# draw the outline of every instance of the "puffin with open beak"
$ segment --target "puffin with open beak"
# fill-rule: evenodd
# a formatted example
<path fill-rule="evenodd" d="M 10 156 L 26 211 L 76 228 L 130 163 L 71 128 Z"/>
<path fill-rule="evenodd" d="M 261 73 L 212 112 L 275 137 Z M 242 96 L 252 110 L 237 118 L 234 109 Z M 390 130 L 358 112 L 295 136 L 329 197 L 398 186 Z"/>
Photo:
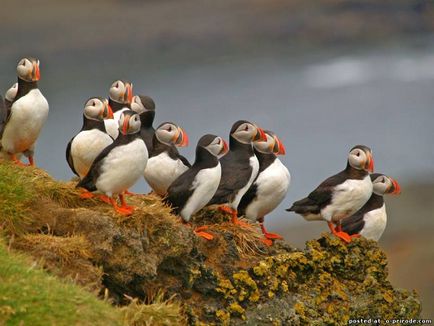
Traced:
<path fill-rule="evenodd" d="M 231 214 L 233 224 L 247 225 L 237 220 L 237 209 L 241 199 L 250 187 L 257 176 L 259 169 L 259 162 L 254 152 L 252 144 L 255 141 L 267 141 L 267 138 L 263 130 L 254 124 L 244 120 L 239 120 L 233 124 L 230 133 L 229 150 L 227 154 L 220 159 L 222 174 L 219 186 L 215 194 L 208 204 L 209 205 L 219 204 L 222 211 Z"/>
<path fill-rule="evenodd" d="M 374 171 L 374 162 L 371 149 L 363 145 L 357 145 L 351 149 L 348 156 L 347 167 L 339 173 L 327 179 L 305 198 L 295 202 L 287 211 L 292 211 L 303 216 L 307 221 L 316 220 L 326 220 L 332 233 L 340 238 L 347 243 L 351 242 L 351 238 L 347 233 L 342 231 L 341 224 L 342 219 L 352 215 L 362 207 L 372 195 L 373 187 L 369 173 Z"/>
<path fill-rule="evenodd" d="M 370 198 L 364 206 L 354 214 L 342 220 L 342 231 L 347 233 L 352 237 L 358 237 L 363 236 L 368 239 L 378 241 L 381 237 L 386 227 L 387 221 L 387 214 L 383 196 L 386 194 L 399 195 L 401 191 L 400 187 L 397 181 L 390 177 L 383 174 L 374 173 L 370 175 L 373 185 L 373 192 Z"/>
<path fill-rule="evenodd" d="M 168 189 L 165 202 L 172 206 L 174 212 L 180 215 L 186 224 L 190 221 L 191 216 L 204 207 L 214 195 L 219 185 L 221 177 L 221 166 L 218 157 L 225 154 L 228 149 L 226 142 L 220 137 L 208 134 L 200 138 L 196 148 L 196 156 L 195 161 L 192 167 L 182 174 L 172 183 Z M 214 236 L 202 230 L 207 228 L 203 226 L 195 230 L 196 234 L 208 240 L 212 240 Z"/>
<path fill-rule="evenodd" d="M 0 122 L 0 146 L 3 157 L 6 156 L 20 165 L 25 165 L 16 157 L 22 153 L 29 159 L 29 165 L 34 166 L 34 149 L 36 141 L 47 119 L 49 110 L 48 102 L 39 89 L 37 83 L 40 79 L 39 59 L 27 57 L 20 60 L 17 66 L 18 85 L 16 94 L 10 102 L 10 107 L 6 101 L 2 108 L 3 112 L 0 115 L 4 118 Z M 12 95 L 16 91 L 12 90 Z"/>
<path fill-rule="evenodd" d="M 95 158 L 108 146 L 113 143 L 113 139 L 108 135 L 105 127 L 104 120 L 113 118 L 113 113 L 107 99 L 99 97 L 94 97 L 85 102 L 82 128 L 78 134 L 72 138 L 68 144 L 66 151 L 66 159 L 72 171 L 82 180 L 87 174 Z"/>
<path fill-rule="evenodd" d="M 255 154 L 259 162 L 259 171 L 257 177 L 246 193 L 242 198 L 238 207 L 238 216 L 244 216 L 253 222 L 258 222 L 265 238 L 264 243 L 268 245 L 272 245 L 272 240 L 278 239 L 282 239 L 282 236 L 267 231 L 264 225 L 264 217 L 275 209 L 282 201 L 286 195 L 290 184 L 290 174 L 288 170 L 276 156 L 285 154 L 285 148 L 277 135 L 270 131 L 265 131 L 267 142 L 257 141 L 253 142 Z"/>
<path fill-rule="evenodd" d="M 179 153 L 175 146 L 184 147 L 188 145 L 188 137 L 185 131 L 180 127 L 174 123 L 170 122 L 165 122 L 160 125 L 155 132 L 153 138 L 153 144 L 148 163 L 144 172 L 144 178 L 153 190 L 156 193 L 161 196 L 165 196 L 168 188 L 172 182 L 191 167 L 191 166 L 187 159 L 181 155 Z"/>
<path fill-rule="evenodd" d="M 132 110 L 139 114 L 141 122 L 141 128 L 140 135 L 145 142 L 149 153 L 153 152 L 152 151 L 153 144 L 153 138 L 155 131 L 153 124 L 155 116 L 155 103 L 151 97 L 147 96 L 139 95 L 134 95 L 132 101 L 131 106 L 131 110 Z"/>
<path fill-rule="evenodd" d="M 133 111 L 129 110 L 122 113 L 119 120 L 119 135 L 117 139 L 103 150 L 95 159 L 87 175 L 78 183 L 77 187 L 82 187 L 91 192 L 96 191 L 103 193 L 116 211 L 121 214 L 126 215 L 131 215 L 135 207 L 127 206 L 123 193 L 137 182 L 142 175 L 147 163 L 148 158 L 148 154 L 146 146 L 140 135 L 140 118 L 138 114 Z M 118 205 L 114 196 L 118 195 L 122 206 Z"/>

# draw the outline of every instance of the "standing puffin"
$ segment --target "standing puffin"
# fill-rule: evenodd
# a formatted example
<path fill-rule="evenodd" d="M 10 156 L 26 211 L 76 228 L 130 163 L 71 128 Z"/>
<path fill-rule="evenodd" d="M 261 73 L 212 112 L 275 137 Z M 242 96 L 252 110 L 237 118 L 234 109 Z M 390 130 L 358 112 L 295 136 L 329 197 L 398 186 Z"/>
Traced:
<path fill-rule="evenodd" d="M 233 223 L 238 224 L 244 224 L 237 220 L 237 209 L 240 201 L 251 185 L 258 174 L 259 168 L 259 163 L 252 146 L 252 141 L 266 141 L 267 139 L 263 130 L 250 122 L 243 120 L 239 120 L 233 124 L 230 133 L 229 152 L 220 159 L 222 170 L 221 180 L 218 188 L 215 194 L 208 204 L 210 205 L 217 204 L 224 205 L 220 207 L 221 210 L 231 214 Z"/>
<path fill-rule="evenodd" d="M 258 221 L 265 238 L 268 241 L 264 241 L 267 245 L 272 245 L 271 239 L 283 239 L 280 235 L 267 232 L 264 226 L 264 217 L 275 209 L 279 205 L 286 195 L 290 184 L 290 175 L 288 170 L 275 155 L 285 155 L 285 149 L 282 143 L 276 135 L 270 131 L 265 131 L 267 142 L 254 142 L 254 151 L 259 163 L 259 172 L 257 177 L 246 193 L 242 198 L 238 207 L 238 212 L 239 216 L 243 215 L 253 222 Z"/>
<path fill-rule="evenodd" d="M 23 163 L 16 158 L 21 152 L 29 159 L 29 165 L 34 166 L 34 147 L 41 130 L 47 119 L 49 110 L 49 106 L 47 101 L 38 88 L 37 83 L 40 78 L 39 60 L 33 58 L 27 57 L 20 60 L 17 66 L 18 86 L 17 93 L 9 110 L 5 104 L 3 108 L 6 112 L 1 114 L 2 116 L 6 115 L 6 117 L 0 126 L 0 143 L 1 151 L 6 154 L 14 161 L 18 164 L 23 165 Z"/>
<path fill-rule="evenodd" d="M 145 142 L 146 145 L 149 152 L 151 152 L 152 148 L 153 138 L 155 131 L 153 124 L 155 116 L 155 104 L 152 98 L 147 96 L 139 95 L 135 95 L 132 100 L 131 105 L 131 109 L 140 115 L 141 125 L 140 135 Z"/>
<path fill-rule="evenodd" d="M 351 149 L 348 158 L 347 167 L 339 173 L 325 180 L 312 192 L 305 198 L 295 202 L 287 211 L 293 211 L 301 215 L 307 220 L 326 220 L 332 233 L 339 237 L 346 242 L 351 242 L 351 237 L 346 233 L 341 231 L 341 220 L 353 214 L 363 206 L 368 200 L 372 194 L 373 186 L 369 174 L 374 168 L 374 162 L 371 149 L 363 145 L 357 145 Z M 335 224 L 336 228 L 332 225 Z"/>
<path fill-rule="evenodd" d="M 373 192 L 370 198 L 364 206 L 354 214 L 342 220 L 342 231 L 348 233 L 350 236 L 355 237 L 363 236 L 368 239 L 378 241 L 382 235 L 385 229 L 387 221 L 387 215 L 383 195 L 388 194 L 396 195 L 400 194 L 400 187 L 397 181 L 385 175 L 376 173 L 370 175 L 373 185 Z"/>
<path fill-rule="evenodd" d="M 126 190 L 134 185 L 141 177 L 146 166 L 148 158 L 148 154 L 146 146 L 144 142 L 140 137 L 140 117 L 133 111 L 129 110 L 122 113 L 119 120 L 119 126 L 120 132 L 118 138 L 111 144 L 104 149 L 95 159 L 87 175 L 78 183 L 77 187 L 82 187 L 90 191 L 98 191 L 106 195 L 116 211 L 124 215 L 130 215 L 134 208 L 126 204 L 123 194 Z M 122 206 L 118 206 L 117 202 L 112 196 L 119 195 Z"/>
<path fill-rule="evenodd" d="M 144 177 L 154 192 L 161 196 L 166 195 L 168 187 L 170 186 L 172 182 L 191 167 L 191 166 L 187 159 L 181 155 L 180 155 L 175 146 L 183 147 L 188 145 L 188 137 L 184 130 L 174 123 L 169 122 L 165 122 L 158 127 L 153 136 L 153 144 L 148 163 L 144 172 Z"/>
<path fill-rule="evenodd" d="M 68 144 L 66 151 L 66 159 L 72 171 L 82 180 L 87 175 L 92 164 L 96 157 L 101 153 L 104 148 L 113 143 L 113 139 L 107 134 L 104 123 L 104 119 L 113 118 L 113 113 L 106 98 L 96 97 L 90 99 L 85 103 L 82 128 L 78 134 L 72 138 Z"/>
<path fill-rule="evenodd" d="M 208 134 L 200 138 L 196 148 L 196 157 L 193 166 L 177 178 L 170 186 L 167 191 L 167 196 L 164 201 L 171 205 L 175 213 L 180 215 L 184 221 L 188 223 L 192 215 L 204 207 L 214 195 L 219 185 L 221 177 L 221 166 L 217 156 L 224 155 L 227 151 L 228 147 L 225 141 L 220 137 Z M 214 237 L 204 231 L 198 231 L 204 227 L 195 230 L 196 234 L 210 240 Z"/>

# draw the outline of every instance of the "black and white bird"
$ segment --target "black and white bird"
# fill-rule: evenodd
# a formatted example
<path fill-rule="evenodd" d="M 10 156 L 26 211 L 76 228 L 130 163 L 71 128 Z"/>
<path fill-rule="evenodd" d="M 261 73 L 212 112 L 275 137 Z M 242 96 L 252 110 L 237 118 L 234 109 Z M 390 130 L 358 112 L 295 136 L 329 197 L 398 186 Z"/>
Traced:
<path fill-rule="evenodd" d="M 39 60 L 30 57 L 21 59 L 17 65 L 18 87 L 16 95 L 13 99 L 10 107 L 6 104 L 1 106 L 3 111 L 0 115 L 4 118 L 0 122 L 0 146 L 3 157 L 7 157 L 19 164 L 23 166 L 23 163 L 17 159 L 17 155 L 24 154 L 29 160 L 29 165 L 34 165 L 34 147 L 41 130 L 47 119 L 49 110 L 49 106 L 47 101 L 38 88 L 37 82 L 40 78 Z"/>
<path fill-rule="evenodd" d="M 288 170 L 278 158 L 277 155 L 285 155 L 285 150 L 284 146 L 278 137 L 272 131 L 265 131 L 267 142 L 261 142 L 256 141 L 253 143 L 255 154 L 259 162 L 259 170 L 258 175 L 253 183 L 240 201 L 238 208 L 238 216 L 244 216 L 253 222 L 259 222 L 262 231 L 265 238 L 269 240 L 264 242 L 271 246 L 271 239 L 282 239 L 281 235 L 267 232 L 264 223 L 264 217 L 275 209 L 282 201 L 286 195 L 290 184 L 291 178 Z"/>
<path fill-rule="evenodd" d="M 109 104 L 113 111 L 114 117 L 111 119 L 107 119 L 104 121 L 107 131 L 115 140 L 119 134 L 118 123 L 119 119 L 122 113 L 123 112 L 130 109 L 133 96 L 133 86 L 131 82 L 123 80 L 115 80 L 112 84 L 109 90 Z"/>
<path fill-rule="evenodd" d="M 231 214 L 233 223 L 242 224 L 237 218 L 237 209 L 240 201 L 251 185 L 258 174 L 259 168 L 259 162 L 253 150 L 252 141 L 266 141 L 267 139 L 263 130 L 254 124 L 245 120 L 241 120 L 234 123 L 231 129 L 230 133 L 229 150 L 227 154 L 220 159 L 222 170 L 222 177 L 218 188 L 215 194 L 208 204 L 210 205 L 219 204 L 221 210 Z"/>
<path fill-rule="evenodd" d="M 149 153 L 152 153 L 152 148 L 153 138 L 155 131 L 153 124 L 155 116 L 155 103 L 151 97 L 147 96 L 139 95 L 134 95 L 131 104 L 131 110 L 132 110 L 139 114 L 141 122 L 141 129 L 140 134 L 146 145 Z"/>
<path fill-rule="evenodd" d="M 228 147 L 225 141 L 220 137 L 208 134 L 200 138 L 196 148 L 196 157 L 193 166 L 181 175 L 172 183 L 168 189 L 165 202 L 171 205 L 175 213 L 180 215 L 185 222 L 189 222 L 192 215 L 204 207 L 214 195 L 219 185 L 221 177 L 221 166 L 217 156 L 224 155 L 227 151 Z M 208 233 L 197 230 L 196 234 L 210 240 L 214 237 Z"/>
<path fill-rule="evenodd" d="M 342 231 L 347 233 L 353 237 L 363 236 L 368 239 L 378 241 L 381 237 L 386 227 L 387 221 L 387 215 L 383 195 L 387 194 L 398 195 L 401 191 L 398 182 L 390 177 L 383 174 L 374 173 L 370 175 L 373 185 L 373 192 L 370 198 L 364 206 L 354 214 L 343 219 L 341 223 L 342 227 Z"/>
<path fill-rule="evenodd" d="M 97 191 L 106 195 L 116 211 L 125 215 L 130 215 L 134 208 L 126 204 L 123 194 L 126 190 L 133 186 L 141 177 L 146 166 L 148 158 L 148 154 L 146 146 L 140 135 L 140 119 L 138 114 L 133 111 L 129 110 L 123 112 L 119 120 L 119 126 L 120 132 L 118 138 L 98 155 L 94 161 L 87 175 L 78 183 L 77 187 L 82 187 L 89 191 Z M 114 198 L 115 194 L 119 196 L 121 203 L 120 207 Z"/>
<path fill-rule="evenodd" d="M 144 172 L 144 178 L 153 190 L 156 193 L 161 196 L 165 196 L 168 188 L 172 182 L 191 167 L 191 166 L 187 159 L 181 155 L 179 153 L 175 146 L 183 147 L 188 145 L 188 137 L 185 131 L 180 127 L 174 123 L 170 122 L 165 122 L 160 125 L 155 132 L 153 138 L 153 144 L 148 163 Z"/>
<path fill-rule="evenodd" d="M 373 186 L 369 174 L 374 168 L 374 162 L 371 149 L 363 145 L 357 145 L 351 149 L 348 158 L 347 167 L 339 173 L 327 179 L 305 198 L 295 202 L 287 211 L 292 211 L 301 215 L 307 220 L 326 220 L 332 233 L 347 242 L 351 242 L 351 237 L 346 233 L 341 231 L 341 220 L 353 214 L 363 206 L 368 200 L 372 194 Z"/>
<path fill-rule="evenodd" d="M 114 141 L 111 136 L 107 134 L 104 122 L 104 119 L 113 118 L 113 113 L 107 99 L 99 97 L 95 97 L 90 99 L 85 103 L 83 117 L 83 124 L 79 133 L 69 141 L 66 151 L 66 159 L 72 171 L 82 180 L 87 175 L 92 164 L 96 157 L 108 146 Z"/>

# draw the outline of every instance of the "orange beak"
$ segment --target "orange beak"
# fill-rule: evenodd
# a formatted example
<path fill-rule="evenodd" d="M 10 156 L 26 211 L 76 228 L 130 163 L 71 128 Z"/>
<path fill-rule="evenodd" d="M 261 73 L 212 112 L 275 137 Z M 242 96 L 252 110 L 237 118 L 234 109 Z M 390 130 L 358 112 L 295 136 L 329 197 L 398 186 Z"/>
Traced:
<path fill-rule="evenodd" d="M 373 157 L 371 153 L 368 154 L 367 167 L 367 171 L 371 172 L 371 174 L 374 170 L 374 161 Z"/>
<path fill-rule="evenodd" d="M 40 79 L 40 73 L 39 64 L 35 62 L 34 64 L 33 62 L 33 77 L 34 81 L 39 81 Z"/>
<path fill-rule="evenodd" d="M 179 128 L 179 133 L 177 139 L 175 143 L 176 146 L 180 147 L 184 147 L 188 146 L 189 141 L 187 133 L 181 128 Z"/>
<path fill-rule="evenodd" d="M 107 118 L 109 119 L 113 119 L 114 115 L 113 116 L 113 111 L 110 105 L 108 103 L 108 111 Z"/>
<path fill-rule="evenodd" d="M 277 136 L 273 137 L 275 138 L 277 148 L 276 149 L 275 154 L 278 155 L 285 155 L 286 153 L 286 152 L 285 148 L 283 144 Z"/>
<path fill-rule="evenodd" d="M 223 155 L 227 153 L 229 148 L 227 143 L 226 141 L 222 139 L 223 143 L 223 146 L 219 154 L 219 155 Z"/>
<path fill-rule="evenodd" d="M 122 132 L 125 136 L 127 134 L 129 123 L 129 118 L 131 117 L 127 116 L 124 116 L 124 119 L 122 128 Z"/>
<path fill-rule="evenodd" d="M 257 132 L 253 140 L 255 141 L 262 142 L 267 141 L 267 138 L 265 133 L 263 129 L 259 127 L 257 127 Z"/>
<path fill-rule="evenodd" d="M 390 193 L 393 195 L 399 195 L 401 192 L 401 188 L 397 181 L 393 179 L 392 178 L 392 182 L 394 190 Z"/>
<path fill-rule="evenodd" d="M 133 95 L 133 91 L 132 87 L 133 88 L 132 84 L 128 84 L 126 87 L 127 99 L 128 103 L 132 103 Z"/>

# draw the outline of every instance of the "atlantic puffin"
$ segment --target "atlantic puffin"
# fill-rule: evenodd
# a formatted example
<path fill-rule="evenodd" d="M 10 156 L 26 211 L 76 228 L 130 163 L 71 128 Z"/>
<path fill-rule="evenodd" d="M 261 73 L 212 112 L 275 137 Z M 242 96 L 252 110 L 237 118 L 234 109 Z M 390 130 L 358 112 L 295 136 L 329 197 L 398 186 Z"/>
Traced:
<path fill-rule="evenodd" d="M 253 143 L 255 154 L 259 162 L 259 170 L 258 175 L 253 183 L 242 198 L 238 207 L 238 216 L 244 215 L 246 218 L 254 222 L 258 221 L 264 236 L 269 241 L 265 241 L 266 244 L 271 245 L 271 239 L 282 239 L 281 235 L 267 232 L 264 225 L 264 217 L 275 209 L 279 205 L 286 195 L 290 184 L 290 174 L 288 170 L 277 157 L 277 155 L 285 155 L 285 150 L 284 146 L 278 137 L 272 131 L 265 131 L 267 142 L 261 142 L 256 141 Z"/>
<path fill-rule="evenodd" d="M 201 137 L 196 148 L 196 156 L 195 161 L 192 167 L 178 177 L 170 186 L 167 191 L 165 202 L 170 205 L 175 213 L 181 216 L 187 224 L 190 220 L 191 216 L 204 207 L 214 195 L 219 185 L 221 177 L 221 166 L 218 157 L 225 154 L 228 148 L 226 142 L 220 137 L 208 134 Z M 214 237 L 208 233 L 201 231 L 203 226 L 195 231 L 197 235 L 210 240 Z"/>
<path fill-rule="evenodd" d="M 148 158 L 148 154 L 146 146 L 139 133 L 140 129 L 140 119 L 138 114 L 133 111 L 129 110 L 122 113 L 119 120 L 119 126 L 120 132 L 118 138 L 111 144 L 104 149 L 95 159 L 87 175 L 78 183 L 77 187 L 81 187 L 91 191 L 97 191 L 106 195 L 108 199 L 116 211 L 124 215 L 130 215 L 134 208 L 126 204 L 123 194 L 126 190 L 134 185 L 141 177 L 146 166 Z M 117 194 L 121 202 L 121 206 L 119 206 L 114 198 Z"/>
<path fill-rule="evenodd" d="M 347 167 L 339 173 L 327 179 L 305 198 L 295 202 L 287 211 L 292 211 L 301 215 L 308 221 L 315 220 L 326 220 L 331 232 L 346 242 L 351 242 L 351 237 L 346 233 L 341 231 L 341 220 L 353 214 L 363 206 L 368 200 L 372 194 L 373 187 L 369 173 L 374 171 L 374 162 L 371 149 L 363 145 L 357 145 L 351 149 L 348 156 Z"/>
<path fill-rule="evenodd" d="M 254 124 L 244 120 L 239 120 L 233 124 L 230 132 L 229 149 L 228 153 L 220 159 L 222 170 L 221 180 L 218 188 L 215 194 L 208 204 L 209 205 L 219 204 L 222 211 L 231 214 L 233 223 L 243 225 L 237 218 L 237 209 L 240 201 L 251 185 L 258 174 L 259 168 L 259 163 L 252 146 L 252 141 L 266 141 L 267 138 L 263 130 Z"/>
<path fill-rule="evenodd" d="M 132 110 L 139 114 L 141 122 L 141 129 L 140 134 L 146 145 L 149 152 L 153 151 L 152 150 L 152 146 L 153 138 L 155 131 L 153 124 L 155 116 L 155 103 L 151 97 L 147 96 L 139 95 L 134 95 L 131 104 L 131 110 Z"/>
<path fill-rule="evenodd" d="M 71 139 L 67 146 L 66 153 L 66 159 L 72 171 L 82 180 L 87 174 L 95 158 L 109 145 L 113 143 L 113 139 L 107 134 L 104 123 L 104 119 L 113 118 L 113 113 L 107 99 L 99 97 L 94 97 L 85 102 L 83 117 L 83 124 L 79 133 Z"/>
<path fill-rule="evenodd" d="M 103 120 L 107 131 L 112 137 L 112 138 L 116 139 L 119 133 L 118 122 L 122 112 L 131 108 L 131 104 L 133 96 L 133 86 L 131 82 L 119 79 L 113 82 L 109 90 L 109 104 L 113 111 L 114 115 L 113 119 L 109 119 Z"/>
<path fill-rule="evenodd" d="M 153 144 L 148 163 L 144 171 L 144 178 L 156 194 L 161 196 L 165 196 L 168 188 L 172 182 L 191 167 L 191 166 L 187 159 L 181 155 L 179 153 L 175 146 L 183 147 L 188 145 L 188 137 L 185 131 L 177 125 L 171 122 L 165 122 L 160 125 L 155 132 L 153 138 Z"/>
<path fill-rule="evenodd" d="M 383 195 L 387 194 L 398 195 L 401 191 L 398 182 L 390 177 L 383 174 L 374 173 L 370 175 L 373 185 L 373 192 L 370 198 L 364 206 L 354 214 L 343 219 L 341 223 L 342 227 L 342 231 L 348 233 L 350 236 L 355 237 L 363 236 L 368 239 L 378 241 L 381 237 L 385 229 L 387 221 L 387 215 Z"/>
<path fill-rule="evenodd" d="M 6 117 L 1 125 L 0 132 L 0 143 L 1 151 L 18 164 L 25 165 L 16 158 L 22 152 L 29 160 L 29 165 L 34 166 L 34 147 L 41 130 L 47 119 L 49 110 L 49 106 L 47 101 L 38 88 L 37 83 L 40 79 L 40 75 L 39 60 L 29 57 L 20 60 L 17 66 L 18 86 L 17 93 L 9 110 L 6 105 L 3 106 L 6 111 Z"/>

